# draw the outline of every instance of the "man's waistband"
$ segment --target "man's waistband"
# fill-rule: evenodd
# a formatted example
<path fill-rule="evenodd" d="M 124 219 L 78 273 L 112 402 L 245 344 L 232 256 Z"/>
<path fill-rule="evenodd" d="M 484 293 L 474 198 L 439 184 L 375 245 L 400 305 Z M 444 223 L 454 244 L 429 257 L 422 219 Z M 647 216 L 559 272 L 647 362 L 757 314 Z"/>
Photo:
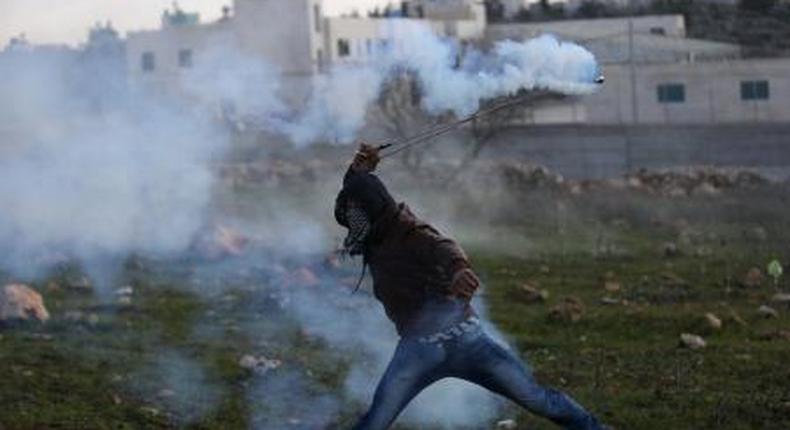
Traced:
<path fill-rule="evenodd" d="M 470 317 L 453 326 L 434 334 L 418 337 L 417 341 L 424 344 L 439 343 L 452 340 L 463 335 L 463 334 L 472 332 L 479 329 L 480 325 L 480 321 L 478 317 L 474 316 L 470 316 Z"/>

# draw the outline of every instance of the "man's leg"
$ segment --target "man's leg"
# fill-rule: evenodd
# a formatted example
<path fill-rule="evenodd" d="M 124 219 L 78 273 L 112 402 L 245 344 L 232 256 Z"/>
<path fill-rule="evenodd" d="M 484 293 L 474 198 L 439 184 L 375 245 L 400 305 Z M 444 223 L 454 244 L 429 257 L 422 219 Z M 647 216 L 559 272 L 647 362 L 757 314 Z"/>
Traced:
<path fill-rule="evenodd" d="M 596 418 L 565 393 L 539 385 L 535 380 L 529 368 L 511 352 L 492 340 L 489 336 L 484 333 L 465 346 L 468 352 L 460 377 L 504 396 L 530 411 L 551 420 L 567 429 L 576 430 L 597 430 L 602 428 Z"/>
<path fill-rule="evenodd" d="M 438 369 L 445 356 L 444 350 L 440 346 L 420 344 L 415 341 L 402 341 L 399 344 L 392 359 L 380 381 L 375 392 L 372 405 L 353 430 L 382 430 L 387 429 L 411 400 L 426 387 L 440 378 Z"/>

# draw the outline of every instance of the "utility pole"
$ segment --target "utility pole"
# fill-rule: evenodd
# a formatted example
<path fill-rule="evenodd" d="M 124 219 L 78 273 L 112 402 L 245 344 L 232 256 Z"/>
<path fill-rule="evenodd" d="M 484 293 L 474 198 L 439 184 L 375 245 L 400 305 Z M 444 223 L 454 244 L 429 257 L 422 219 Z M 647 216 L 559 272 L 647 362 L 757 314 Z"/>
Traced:
<path fill-rule="evenodd" d="M 630 78 L 631 94 L 632 116 L 632 123 L 636 125 L 639 121 L 638 103 L 635 60 L 634 39 L 634 24 L 633 20 L 634 12 L 634 0 L 629 0 L 628 34 L 628 51 Z"/>
<path fill-rule="evenodd" d="M 634 0 L 629 0 L 628 29 L 628 56 L 630 80 L 631 100 L 632 126 L 638 124 L 639 120 L 637 90 L 635 60 L 634 49 L 634 25 L 633 21 L 634 11 Z M 625 126 L 624 132 L 625 138 L 625 169 L 629 174 L 633 168 L 632 161 L 632 142 L 631 133 L 628 129 L 628 126 Z"/>

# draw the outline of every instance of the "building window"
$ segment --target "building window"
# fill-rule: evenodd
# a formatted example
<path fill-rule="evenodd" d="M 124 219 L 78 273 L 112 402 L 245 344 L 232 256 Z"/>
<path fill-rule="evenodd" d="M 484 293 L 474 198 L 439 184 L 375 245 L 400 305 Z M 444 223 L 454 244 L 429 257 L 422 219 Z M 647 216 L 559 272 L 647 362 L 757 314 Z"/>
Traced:
<path fill-rule="evenodd" d="M 685 102 L 685 86 L 682 84 L 672 83 L 670 84 L 662 84 L 657 87 L 657 94 L 659 103 L 681 103 Z"/>
<path fill-rule="evenodd" d="M 338 39 L 337 42 L 338 56 L 341 57 L 346 57 L 350 55 L 350 44 L 348 39 Z"/>
<path fill-rule="evenodd" d="M 766 80 L 760 80 L 756 81 L 741 81 L 741 100 L 766 100 L 770 98 L 769 82 Z"/>
<path fill-rule="evenodd" d="M 193 65 L 193 56 L 192 50 L 186 49 L 181 49 L 178 54 L 178 61 L 179 67 L 184 68 L 191 68 Z"/>
<path fill-rule="evenodd" d="M 324 66 L 323 51 L 319 48 L 316 52 L 316 58 L 317 68 L 318 72 L 323 72 Z"/>
<path fill-rule="evenodd" d="M 321 6 L 318 4 L 313 5 L 314 25 L 315 32 L 320 33 L 322 30 L 322 21 Z"/>
<path fill-rule="evenodd" d="M 661 27 L 651 27 L 649 31 L 651 33 L 649 34 L 658 35 L 666 35 L 666 31 L 665 28 Z"/>
<path fill-rule="evenodd" d="M 142 70 L 146 72 L 150 72 L 155 70 L 155 56 L 153 52 L 144 52 L 141 56 L 141 66 Z"/>

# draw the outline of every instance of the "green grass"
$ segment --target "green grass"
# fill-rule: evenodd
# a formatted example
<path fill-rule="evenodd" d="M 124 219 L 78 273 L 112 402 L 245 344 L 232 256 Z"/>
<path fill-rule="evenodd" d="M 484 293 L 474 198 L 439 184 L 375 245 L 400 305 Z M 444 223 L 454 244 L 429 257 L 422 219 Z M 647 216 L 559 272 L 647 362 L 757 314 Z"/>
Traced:
<path fill-rule="evenodd" d="M 747 290 L 739 282 L 749 267 L 763 267 L 772 258 L 790 261 L 786 244 L 790 238 L 786 205 L 766 196 L 726 195 L 719 200 L 695 202 L 638 197 L 613 201 L 610 196 L 590 196 L 564 201 L 565 211 L 558 218 L 554 200 L 529 199 L 530 206 L 497 207 L 498 220 L 484 219 L 471 205 L 462 215 L 473 221 L 467 228 L 476 235 L 461 235 L 486 286 L 484 292 L 488 313 L 542 382 L 567 391 L 617 429 L 790 429 L 790 341 L 762 339 L 762 332 L 790 328 L 790 310 L 782 309 L 778 319 L 761 319 L 755 310 L 775 293 L 772 285 Z M 42 293 L 54 319 L 45 325 L 25 324 L 0 328 L 0 429 L 274 428 L 312 428 L 322 419 L 304 395 L 316 402 L 333 393 L 338 401 L 328 428 L 348 428 L 365 406 L 346 398 L 342 389 L 351 361 L 361 359 L 357 351 L 343 350 L 304 333 L 288 313 L 265 297 L 270 285 L 248 285 L 244 279 L 207 277 L 198 286 L 193 275 L 206 264 L 197 261 L 127 263 L 117 285 L 132 284 L 136 290 L 130 307 L 107 305 L 98 296 L 48 287 L 49 281 L 60 282 L 74 267 L 33 284 Z M 301 397 L 249 397 L 263 379 L 238 366 L 240 356 L 249 353 L 275 357 L 286 363 L 272 375 L 300 374 Z M 587 309 L 581 321 L 569 323 L 548 320 L 549 309 L 567 295 L 580 298 Z M 551 424 L 508 405 L 499 416 L 516 418 L 520 429 L 551 429 Z M 550 291 L 547 303 L 530 304 L 519 301 L 517 289 L 525 281 Z M 696 352 L 679 347 L 679 335 L 685 332 L 703 335 L 709 346 Z M 611 270 L 623 286 L 618 293 L 605 293 L 599 278 Z M 98 321 L 68 321 L 63 316 L 74 309 L 98 316 Z M 702 316 L 713 312 L 725 323 L 720 331 L 707 328 Z M 682 254 L 668 258 L 662 249 L 667 241 L 677 242 Z M 187 364 L 163 375 L 161 361 Z M 606 295 L 628 303 L 604 306 L 600 300 Z M 768 238 L 754 238 L 750 231 L 757 227 L 767 230 Z M 683 280 L 681 286 L 666 282 L 667 274 Z M 191 390 L 192 382 L 210 390 Z M 176 395 L 162 395 L 162 389 L 172 389 Z M 198 294 L 199 288 L 217 292 Z M 694 233 L 681 238 L 683 229 Z M 687 227 L 676 226 L 682 217 Z"/>

